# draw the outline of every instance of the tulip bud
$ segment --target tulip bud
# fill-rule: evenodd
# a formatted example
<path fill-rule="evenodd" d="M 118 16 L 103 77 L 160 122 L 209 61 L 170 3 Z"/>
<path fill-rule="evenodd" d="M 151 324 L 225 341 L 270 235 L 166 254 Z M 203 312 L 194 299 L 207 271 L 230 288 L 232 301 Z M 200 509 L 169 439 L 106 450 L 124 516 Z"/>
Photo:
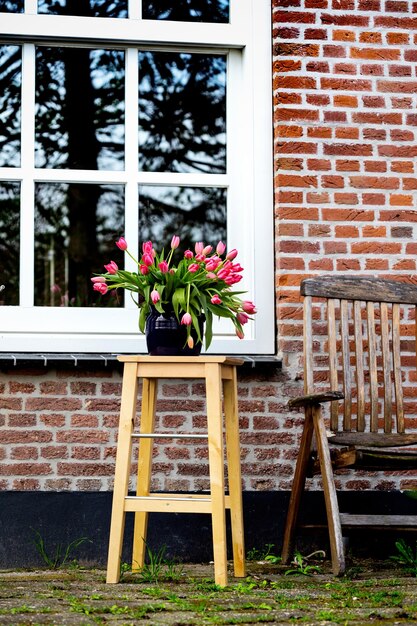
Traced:
<path fill-rule="evenodd" d="M 121 236 L 117 242 L 116 240 L 116 245 L 120 250 L 124 251 L 128 248 L 126 240 L 122 237 Z"/>
<path fill-rule="evenodd" d="M 192 336 L 190 335 L 187 340 L 187 344 L 190 349 L 192 349 L 194 346 L 194 340 Z"/>
<path fill-rule="evenodd" d="M 150 296 L 153 303 L 154 304 L 156 304 L 160 299 L 160 295 L 158 291 L 154 289 L 151 293 Z"/>
<path fill-rule="evenodd" d="M 195 253 L 197 254 L 201 254 L 204 248 L 204 243 L 202 242 L 196 242 L 195 245 Z"/>
<path fill-rule="evenodd" d="M 249 301 L 243 301 L 242 304 L 242 310 L 249 314 L 256 314 L 257 312 L 256 308 L 253 302 Z"/>
<path fill-rule="evenodd" d="M 108 287 L 105 283 L 101 282 L 97 282 L 93 284 L 93 289 L 97 291 L 101 294 L 103 295 L 107 293 L 108 289 Z"/>
<path fill-rule="evenodd" d="M 194 255 L 193 256 L 193 252 L 191 250 L 187 249 L 184 253 L 184 257 L 189 260 L 190 259 L 192 259 Z"/>
<path fill-rule="evenodd" d="M 220 256 L 224 253 L 226 248 L 225 244 L 221 241 L 219 241 L 216 248 L 216 253 Z"/>
<path fill-rule="evenodd" d="M 188 270 L 190 273 L 194 273 L 198 271 L 199 269 L 199 265 L 195 263 L 191 264 L 190 265 L 188 268 Z"/>
<path fill-rule="evenodd" d="M 227 259 L 231 261 L 237 256 L 238 252 L 236 249 L 232 249 L 231 251 L 227 253 L 226 258 Z"/>
<path fill-rule="evenodd" d="M 192 322 L 192 318 L 190 314 L 191 313 L 186 312 L 182 317 L 181 322 L 181 324 L 189 326 Z"/>
<path fill-rule="evenodd" d="M 218 305 L 222 304 L 222 301 L 220 297 L 216 294 L 211 299 L 211 303 L 217 305 Z"/>
<path fill-rule="evenodd" d="M 180 241 L 180 240 L 179 236 L 174 235 L 172 238 L 171 243 L 171 249 L 175 249 L 178 248 Z"/>
<path fill-rule="evenodd" d="M 167 262 L 165 261 L 163 261 L 158 264 L 158 268 L 160 269 L 162 273 L 167 273 L 169 268 Z"/>
<path fill-rule="evenodd" d="M 108 273 L 113 275 L 117 273 L 118 269 L 119 269 L 117 265 L 114 261 L 110 261 L 110 263 L 104 266 Z"/>
<path fill-rule="evenodd" d="M 238 314 L 237 312 L 236 318 L 241 325 L 246 324 L 249 320 L 249 318 L 247 314 L 243 312 L 239 312 Z"/>
<path fill-rule="evenodd" d="M 239 339 L 243 339 L 244 337 L 244 333 L 240 329 L 236 329 L 236 335 L 237 335 Z"/>

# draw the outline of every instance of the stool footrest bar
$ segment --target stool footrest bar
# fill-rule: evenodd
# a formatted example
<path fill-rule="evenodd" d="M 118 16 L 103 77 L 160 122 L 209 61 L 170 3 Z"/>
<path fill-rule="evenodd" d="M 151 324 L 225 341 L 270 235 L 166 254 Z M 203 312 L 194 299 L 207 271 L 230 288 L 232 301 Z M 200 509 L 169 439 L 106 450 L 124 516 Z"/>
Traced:
<path fill-rule="evenodd" d="M 167 438 L 172 439 L 170 438 L 206 439 L 208 438 L 207 434 L 198 434 L 176 433 L 132 433 L 131 438 L 159 438 L 163 439 Z"/>

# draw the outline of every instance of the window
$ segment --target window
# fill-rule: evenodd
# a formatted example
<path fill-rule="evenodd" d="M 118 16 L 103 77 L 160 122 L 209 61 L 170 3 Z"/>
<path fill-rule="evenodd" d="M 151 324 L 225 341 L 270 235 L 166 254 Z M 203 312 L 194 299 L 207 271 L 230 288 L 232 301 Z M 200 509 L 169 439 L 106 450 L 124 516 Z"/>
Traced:
<path fill-rule="evenodd" d="M 125 294 L 100 296 L 91 289 L 90 277 L 111 259 L 131 270 L 133 262 L 113 245 L 118 236 L 125 236 L 133 253 L 149 237 L 160 247 L 177 233 L 185 244 L 200 240 L 214 244 L 220 239 L 239 249 L 239 261 L 245 269 L 243 286 L 260 310 L 254 323 L 248 324 L 245 340 L 237 339 L 227 319 L 218 322 L 210 351 L 224 353 L 274 353 L 274 329 L 272 179 L 271 5 L 268 0 L 191 0 L 186 3 L 167 0 L 0 0 L 0 283 L 6 287 L 0 292 L 0 343 L 2 351 L 144 352 L 145 340 L 138 332 L 138 310 Z"/>

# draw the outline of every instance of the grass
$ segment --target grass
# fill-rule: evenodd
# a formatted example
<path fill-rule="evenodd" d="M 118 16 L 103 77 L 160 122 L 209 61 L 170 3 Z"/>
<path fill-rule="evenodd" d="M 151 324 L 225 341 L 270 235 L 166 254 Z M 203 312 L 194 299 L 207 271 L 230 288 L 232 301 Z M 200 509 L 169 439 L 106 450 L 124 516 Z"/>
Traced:
<path fill-rule="evenodd" d="M 266 562 L 247 562 L 248 576 L 243 579 L 230 578 L 228 587 L 218 587 L 213 580 L 213 565 L 184 565 L 181 578 L 174 581 L 161 577 L 151 582 L 130 573 L 118 585 L 106 585 L 104 571 L 79 568 L 75 577 L 73 570 L 46 570 L 38 572 L 0 572 L 0 626 L 18 623 L 22 626 L 37 624 L 49 625 L 77 623 L 81 625 L 100 624 L 126 626 L 192 626 L 271 623 L 286 626 L 296 623 L 355 626 L 369 622 L 376 624 L 390 623 L 403 624 L 417 623 L 417 580 L 396 563 L 386 562 L 386 572 L 380 564 L 373 569 L 371 563 L 361 565 L 360 579 L 336 578 L 330 573 L 330 563 L 323 561 L 320 573 L 310 576 L 301 575 L 288 578 L 285 566 Z"/>

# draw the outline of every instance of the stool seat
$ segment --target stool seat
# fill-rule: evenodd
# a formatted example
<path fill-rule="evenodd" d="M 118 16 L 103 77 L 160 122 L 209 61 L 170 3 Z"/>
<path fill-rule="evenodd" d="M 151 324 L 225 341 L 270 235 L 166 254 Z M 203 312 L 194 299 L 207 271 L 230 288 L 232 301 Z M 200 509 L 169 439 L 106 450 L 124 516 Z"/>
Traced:
<path fill-rule="evenodd" d="M 230 509 L 233 551 L 234 573 L 236 577 L 245 577 L 245 569 L 242 502 L 236 366 L 243 364 L 243 359 L 223 356 L 175 357 L 159 357 L 139 355 L 126 355 L 117 357 L 124 365 L 121 405 L 116 461 L 107 571 L 107 583 L 119 582 L 125 519 L 126 512 L 133 512 L 135 516 L 132 561 L 132 569 L 137 570 L 144 566 L 148 512 L 211 513 L 215 583 L 221 586 L 227 585 L 226 509 Z M 165 438 L 208 439 L 210 492 L 206 494 L 150 493 L 153 440 Z M 158 380 L 174 378 L 204 379 L 206 388 L 207 434 L 183 433 L 155 433 L 155 418 Z M 138 465 L 136 495 L 127 495 L 132 459 L 132 441 L 139 438 Z M 139 378 L 142 379 L 142 397 L 139 430 L 135 429 Z M 226 439 L 226 448 L 228 471 L 229 495 L 225 493 L 223 422 Z M 224 402 L 224 421 L 222 406 Z"/>

